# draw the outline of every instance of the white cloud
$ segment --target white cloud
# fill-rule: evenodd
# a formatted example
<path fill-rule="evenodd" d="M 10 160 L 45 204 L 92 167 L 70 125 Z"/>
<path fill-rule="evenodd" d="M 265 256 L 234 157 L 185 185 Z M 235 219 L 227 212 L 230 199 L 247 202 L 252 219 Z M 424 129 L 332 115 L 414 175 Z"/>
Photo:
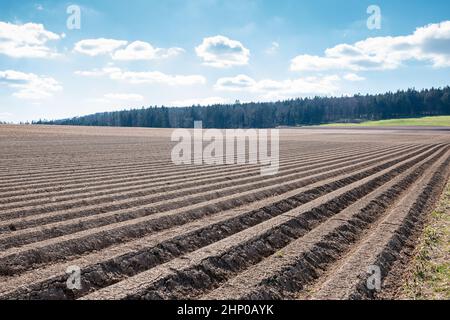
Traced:
<path fill-rule="evenodd" d="M 138 94 L 124 93 L 109 93 L 104 95 L 104 98 L 110 100 L 115 100 L 134 101 L 141 101 L 145 98 L 143 96 Z"/>
<path fill-rule="evenodd" d="M 28 23 L 22 25 L 5 22 L 0 21 L 0 53 L 15 58 L 52 58 L 58 56 L 57 52 L 47 47 L 47 42 L 60 39 L 59 35 L 46 30 L 42 24 Z"/>
<path fill-rule="evenodd" d="M 346 44 L 340 44 L 326 50 L 324 56 L 300 55 L 294 58 L 291 62 L 291 70 L 296 71 L 316 71 L 336 69 L 343 69 L 356 71 L 367 70 L 377 70 L 398 69 L 405 61 L 414 60 L 429 62 L 433 67 L 450 67 L 450 21 L 446 21 L 438 24 L 432 24 L 416 29 L 412 35 L 391 37 L 392 36 L 370 38 L 357 42 L 352 45 Z"/>
<path fill-rule="evenodd" d="M 353 73 L 347 73 L 349 74 L 345 74 L 343 77 L 345 80 L 354 82 L 359 81 L 364 81 L 365 79 L 365 78 Z"/>
<path fill-rule="evenodd" d="M 140 41 L 136 41 L 129 44 L 126 48 L 118 50 L 113 54 L 113 60 L 149 60 L 167 58 L 178 55 L 184 52 L 184 49 L 176 47 L 166 49 L 153 47 L 150 43 Z"/>
<path fill-rule="evenodd" d="M 225 98 L 219 97 L 209 97 L 205 98 L 197 98 L 181 100 L 176 100 L 171 102 L 170 105 L 173 106 L 184 106 L 201 105 L 203 106 L 221 104 L 226 104 L 230 102 L 230 100 Z"/>
<path fill-rule="evenodd" d="M 272 55 L 278 52 L 279 48 L 279 43 L 277 42 L 272 42 L 271 46 L 266 50 L 266 53 L 270 55 Z"/>
<path fill-rule="evenodd" d="M 75 74 L 82 76 L 94 77 L 103 76 L 107 76 L 113 80 L 124 81 L 133 84 L 153 84 L 157 83 L 176 86 L 179 85 L 187 85 L 206 84 L 206 78 L 200 75 L 170 75 L 157 71 L 128 71 L 115 67 L 107 67 L 102 69 L 96 69 L 88 71 L 76 71 Z"/>
<path fill-rule="evenodd" d="M 167 49 L 154 47 L 149 43 L 141 41 L 135 41 L 129 44 L 128 41 L 102 38 L 96 39 L 87 39 L 77 42 L 74 47 L 74 51 L 91 56 L 110 54 L 113 60 L 122 60 L 126 61 L 133 60 L 150 60 L 167 58 L 178 55 L 184 52 L 184 49 L 176 47 L 168 48 Z"/>
<path fill-rule="evenodd" d="M 246 75 L 241 74 L 234 77 L 226 77 L 218 79 L 215 86 L 216 89 L 225 90 L 238 91 L 240 90 L 251 89 L 255 87 L 256 81 L 250 77 Z"/>
<path fill-rule="evenodd" d="M 27 73 L 11 70 L 4 71 L 0 71 L 0 82 L 11 88 L 16 89 L 12 96 L 22 99 L 31 99 L 37 100 L 51 97 L 57 92 L 62 90 L 62 86 L 54 79 L 50 77 L 41 76 L 31 73 Z"/>
<path fill-rule="evenodd" d="M 202 44 L 201 44 L 195 48 L 197 55 L 202 58 L 205 65 L 221 68 L 244 65 L 248 64 L 250 53 L 248 49 L 243 46 L 241 42 L 234 40 L 232 40 L 224 36 L 219 35 L 212 37 L 204 38 Z"/>
<path fill-rule="evenodd" d="M 289 79 L 280 81 L 269 79 L 265 79 L 257 81 L 245 75 L 239 75 L 235 77 L 217 79 L 215 89 L 229 91 L 245 91 L 253 93 L 261 94 L 264 99 L 282 99 L 290 97 L 310 95 L 326 95 L 336 93 L 339 89 L 339 83 L 341 80 L 339 76 L 335 75 L 320 77 L 310 77 L 294 79 Z"/>
<path fill-rule="evenodd" d="M 87 39 L 79 41 L 75 44 L 74 51 L 80 53 L 91 56 L 95 56 L 107 54 L 112 53 L 119 48 L 125 46 L 129 42 L 122 40 L 109 39 L 101 38 L 95 39 Z"/>

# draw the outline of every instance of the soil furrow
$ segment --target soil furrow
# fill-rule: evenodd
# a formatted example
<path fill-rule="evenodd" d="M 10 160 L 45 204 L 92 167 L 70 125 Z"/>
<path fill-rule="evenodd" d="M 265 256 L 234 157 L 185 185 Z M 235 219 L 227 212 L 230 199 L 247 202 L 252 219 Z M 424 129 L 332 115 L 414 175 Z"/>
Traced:
<path fill-rule="evenodd" d="M 442 151 L 427 161 L 423 161 L 413 170 L 398 176 L 383 188 L 350 206 L 337 214 L 331 219 L 303 237 L 293 242 L 278 252 L 252 268 L 240 274 L 235 278 L 203 297 L 209 299 L 294 299 L 299 291 L 305 292 L 305 296 L 311 290 L 307 285 L 322 278 L 325 270 L 331 274 L 335 273 L 330 266 L 358 242 L 372 225 L 390 210 L 403 194 L 410 194 L 415 183 L 426 171 L 433 172 L 442 162 L 448 158 L 448 152 Z M 347 275 L 352 274 L 353 270 L 347 270 Z"/>
<path fill-rule="evenodd" d="M 340 210 L 356 201 L 360 197 L 370 192 L 431 154 L 427 154 L 402 163 L 394 168 L 385 169 L 378 174 L 357 181 L 346 187 L 337 190 L 326 195 L 326 199 L 311 202 L 279 216 L 255 226 L 193 253 L 139 274 L 120 283 L 100 290 L 85 298 L 130 298 L 135 299 L 140 298 L 149 299 L 193 297 L 214 286 L 248 266 L 257 262 L 281 248 L 294 239 L 303 235 Z"/>
<path fill-rule="evenodd" d="M 24 299 L 35 298 L 53 298 L 64 299 L 78 297 L 93 289 L 98 288 L 115 283 L 121 279 L 130 276 L 185 253 L 190 252 L 252 226 L 274 217 L 325 194 L 313 193 L 305 191 L 298 193 L 292 193 L 284 197 L 277 197 L 281 200 L 271 199 L 265 200 L 268 205 L 245 212 L 243 207 L 239 213 L 232 209 L 230 213 L 225 212 L 216 218 L 207 218 L 189 225 L 181 227 L 169 232 L 162 232 L 142 240 L 145 241 L 145 247 L 137 242 L 133 249 L 128 245 L 123 246 L 125 250 L 132 251 L 121 255 L 114 249 L 114 256 L 107 259 L 101 255 L 106 260 L 92 265 L 86 265 L 87 258 L 80 261 L 73 261 L 72 264 L 78 265 L 82 264 L 83 290 L 75 292 L 65 289 L 66 274 L 54 276 L 57 272 L 66 268 L 62 266 L 57 267 L 55 271 L 45 270 L 38 272 L 52 275 L 51 279 L 27 287 L 10 293 L 5 296 Z M 101 259 L 94 254 L 91 260 L 96 261 Z M 18 282 L 13 280 L 12 288 L 17 288 Z M 180 234 L 184 235 L 173 238 L 173 234 Z M 169 238 L 163 242 L 164 235 Z M 114 276 L 110 273 L 114 269 Z M 195 228 L 189 232 L 189 228 Z"/>
<path fill-rule="evenodd" d="M 60 176 L 73 178 L 79 176 L 88 176 L 94 174 L 119 173 L 122 170 L 128 170 L 125 172 L 131 172 L 137 169 L 145 169 L 171 167 L 176 168 L 176 166 L 166 159 L 149 161 L 149 159 L 143 158 L 136 162 L 131 163 L 125 158 L 123 162 L 120 162 L 114 166 L 103 165 L 96 168 L 91 165 L 84 168 L 81 163 L 79 163 L 71 169 L 62 170 L 54 172 L 43 172 L 43 170 L 34 173 L 26 172 L 24 173 L 28 179 L 40 179 L 44 180 L 61 177 Z M 24 181 L 23 178 L 18 177 L 21 173 L 15 173 L 13 174 L 0 174 L 0 179 L 6 182 L 13 182 L 15 181 L 20 182 Z M 303 154 L 305 158 L 312 157 L 318 157 L 323 154 L 324 155 L 332 154 L 337 151 L 343 151 L 343 148 L 336 148 L 321 152 L 311 152 Z M 286 154 L 301 153 L 299 149 L 291 148 L 285 150 Z M 190 169 L 195 168 L 195 166 L 186 166 L 185 169 Z M 358 148 L 370 148 L 358 146 Z M 349 147 L 346 151 L 352 151 Z"/>
<path fill-rule="evenodd" d="M 343 259 L 333 273 L 324 279 L 308 296 L 313 299 L 373 299 L 379 296 L 389 296 L 399 283 L 399 279 L 393 279 L 395 273 L 391 272 L 391 268 L 397 263 L 401 264 L 408 260 L 408 257 L 411 253 L 417 233 L 423 226 L 425 216 L 432 210 L 434 201 L 440 194 L 449 177 L 450 156 L 432 172 L 422 178 L 414 187 L 390 213 L 370 232 L 350 254 Z M 368 287 L 367 283 L 374 284 L 367 279 L 371 276 L 368 268 L 372 266 L 379 267 L 381 288 Z M 404 269 L 400 264 L 399 268 Z"/>
<path fill-rule="evenodd" d="M 204 182 L 213 182 L 228 181 L 235 178 L 259 175 L 261 169 L 257 168 L 253 168 L 240 167 L 242 169 L 224 173 L 218 170 L 213 174 L 209 174 L 203 180 L 190 179 L 188 183 L 181 184 L 179 179 L 174 179 L 170 181 L 170 187 L 166 186 L 167 184 L 162 187 L 157 188 L 152 180 L 136 180 L 131 187 L 121 188 L 116 188 L 114 184 L 106 185 L 102 192 L 95 192 L 89 191 L 83 188 L 83 193 L 70 192 L 70 196 L 64 197 L 56 197 L 57 193 L 46 193 L 46 197 L 51 197 L 54 203 L 57 202 L 58 205 L 74 200 L 81 199 L 85 200 L 105 195 L 112 197 L 119 192 L 123 193 L 131 191 L 139 190 L 141 194 L 147 193 L 151 190 L 162 190 L 159 192 L 164 192 L 172 190 L 177 190 L 181 187 L 195 186 Z M 36 201 L 31 201 L 24 196 L 16 197 L 22 201 L 4 205 L 0 204 L 0 212 L 4 210 L 19 209 L 25 210 L 27 206 L 33 206 L 34 209 L 39 205 L 48 204 L 48 199 L 40 199 Z M 291 168 L 302 169 L 313 161 L 309 159 L 307 160 L 290 161 L 288 162 L 280 161 L 280 173 L 284 172 Z M 333 161 L 328 163 L 334 163 L 341 159 L 350 158 L 355 158 L 365 154 L 353 152 L 352 156 L 349 154 L 337 157 L 332 157 Z M 326 162 L 326 159 L 315 159 L 314 164 Z M 10 196 L 9 201 L 15 199 Z M 125 196 L 128 198 L 133 194 Z M 194 182 L 191 180 L 197 180 Z"/>
<path fill-rule="evenodd" d="M 172 199 L 171 194 L 179 197 L 196 193 L 201 193 L 212 189 L 217 190 L 236 185 L 236 183 L 243 184 L 266 180 L 267 177 L 259 175 L 259 169 L 253 172 L 249 170 L 243 169 L 244 174 L 223 174 L 221 179 L 214 176 L 208 176 L 206 179 L 197 181 L 183 184 L 172 181 L 170 186 L 154 187 L 154 183 L 151 183 L 151 187 L 147 188 L 143 185 L 139 185 L 134 188 L 139 188 L 139 192 L 123 192 L 115 195 L 110 188 L 107 196 L 99 197 L 79 197 L 80 199 L 71 200 L 44 205 L 29 205 L 7 210 L 5 214 L 1 213 L 4 209 L 0 207 L 0 221 L 6 216 L 26 217 L 35 213 L 41 214 L 59 210 L 66 210 L 93 205 L 97 205 L 114 202 L 115 206 L 120 206 L 120 200 L 126 199 L 128 203 L 135 201 L 140 201 L 139 198 L 147 198 L 151 193 L 153 203 L 161 200 Z M 288 164 L 281 168 L 277 177 L 280 177 L 294 173 L 320 168 L 324 166 L 329 166 L 344 163 L 341 159 L 326 161 L 316 161 L 313 165 L 307 164 L 302 166 L 298 163 Z M 365 154 L 342 158 L 346 161 L 354 159 L 363 159 L 374 154 L 380 155 L 389 153 L 390 151 L 383 152 L 369 152 Z M 53 197 L 52 193 L 47 196 Z M 197 186 L 201 184 L 201 189 Z M 171 193 L 168 192 L 176 190 Z"/>
<path fill-rule="evenodd" d="M 77 231 L 90 228 L 98 227 L 112 223 L 134 219 L 144 216 L 150 215 L 156 213 L 147 206 L 140 211 L 132 211 L 125 214 L 125 212 L 98 214 L 93 217 L 71 223 L 69 219 L 62 223 L 48 225 L 44 228 L 37 227 L 35 231 L 13 231 L 11 237 L 8 233 L 0 236 L 0 242 L 4 249 L 14 246 L 45 239 L 54 236 L 60 236 L 65 233 Z M 264 188 L 269 188 L 264 194 L 268 195 L 286 192 L 313 182 L 322 179 L 328 178 L 334 174 L 335 176 L 346 172 L 365 167 L 382 159 L 382 157 L 377 160 L 372 160 L 366 163 L 362 162 L 355 167 L 335 169 L 327 174 L 323 173 L 313 179 L 307 180 L 301 179 L 297 182 L 293 181 L 280 185 L 275 188 L 270 186 Z M 13 222 L 16 230 L 23 229 L 24 226 L 32 227 L 34 223 L 43 221 L 36 220 L 20 221 L 9 221 L 5 226 L 7 229 Z M 242 199 L 242 194 L 236 198 L 231 198 L 230 201 L 241 205 L 252 200 L 254 197 Z M 158 212 L 163 212 L 168 210 L 166 209 L 167 202 L 160 207 Z M 228 204 L 218 202 L 218 208 Z M 256 188 L 246 194 L 255 194 Z M 205 208 L 209 208 L 214 202 L 210 202 Z M 189 201 L 191 208 L 193 202 Z M 179 207 L 187 209 L 184 205 Z M 361 176 L 361 172 L 355 174 Z M 20 236 L 25 233 L 27 236 Z M 220 201 L 220 197 L 215 201 Z M 73 214 L 70 218 L 74 219 Z M 361 169 L 363 173 L 365 169 Z M 326 169 L 333 169 L 331 167 Z M 191 209 L 195 210 L 195 207 Z"/>
<path fill-rule="evenodd" d="M 104 185 L 103 189 L 116 184 L 126 184 L 131 185 L 137 181 L 148 181 L 148 179 L 153 178 L 152 182 L 155 183 L 159 182 L 162 186 L 167 183 L 167 176 L 162 177 L 160 174 L 155 174 L 149 173 L 144 170 L 136 177 L 129 178 L 129 175 L 118 175 L 116 174 L 106 179 L 99 180 L 97 175 L 96 180 L 89 182 L 84 181 L 76 183 L 72 180 L 65 184 L 52 182 L 46 185 L 42 184 L 38 184 L 24 187 L 8 187 L 0 193 L 0 198 L 7 198 L 17 196 L 22 196 L 30 194 L 42 193 L 46 194 L 47 193 L 56 191 L 75 192 L 79 190 L 92 190 L 89 188 L 93 188 Z M 216 166 L 184 166 L 181 168 L 176 169 L 178 174 L 183 173 L 183 177 L 181 179 L 188 181 L 187 178 L 191 179 L 197 177 L 202 177 L 207 176 L 213 172 L 231 172 L 245 168 L 247 170 L 252 168 L 259 169 L 260 165 L 252 165 L 248 164 L 244 166 L 235 164 L 233 165 L 225 165 L 220 167 Z M 292 159 L 296 160 L 299 157 L 293 156 L 287 156 L 286 158 L 282 157 L 280 161 Z M 175 177 L 175 180 L 180 180 L 176 173 L 169 177 Z"/>
<path fill-rule="evenodd" d="M 92 250 L 98 250 L 106 247 L 118 242 L 123 242 L 142 235 L 149 232 L 149 222 L 146 223 L 130 225 L 119 228 L 116 225 L 114 232 L 104 231 L 99 231 L 103 229 L 98 227 L 98 232 L 79 238 L 75 241 L 67 240 L 63 241 L 57 238 L 40 243 L 38 248 L 34 244 L 8 250 L 0 253 L 0 275 L 11 275 L 16 273 L 23 272 L 36 265 L 53 261 L 88 252 Z M 356 181 L 360 183 L 367 180 L 373 180 L 369 185 L 374 185 L 389 177 L 391 175 L 406 169 L 426 157 L 436 149 L 430 150 L 415 156 L 406 156 L 401 162 L 394 160 L 362 173 L 354 175 L 348 178 L 349 182 Z M 354 182 L 347 186 L 339 189 L 345 190 L 355 183 Z M 352 197 L 343 197 L 347 200 L 351 198 L 354 201 Z M 77 236 L 77 234 L 72 234 L 72 238 Z M 340 181 L 336 181 L 335 184 L 339 185 Z"/>

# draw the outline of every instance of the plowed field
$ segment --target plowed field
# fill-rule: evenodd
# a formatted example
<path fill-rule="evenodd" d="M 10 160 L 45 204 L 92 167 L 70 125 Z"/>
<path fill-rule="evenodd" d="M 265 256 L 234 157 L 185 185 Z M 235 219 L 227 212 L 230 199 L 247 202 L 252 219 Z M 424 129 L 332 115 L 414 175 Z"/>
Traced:
<path fill-rule="evenodd" d="M 171 161 L 171 129 L 18 126 L 0 125 L 0 299 L 363 299 L 395 296 L 403 270 L 414 247 L 416 238 L 448 179 L 450 171 L 450 131 L 422 129 L 280 129 L 280 170 L 276 176 L 260 176 L 259 165 L 196 165 L 176 166 Z M 66 269 L 77 265 L 81 270 L 81 289 L 68 289 Z M 369 289 L 367 283 L 369 266 L 377 266 L 381 272 L 381 290 Z"/>

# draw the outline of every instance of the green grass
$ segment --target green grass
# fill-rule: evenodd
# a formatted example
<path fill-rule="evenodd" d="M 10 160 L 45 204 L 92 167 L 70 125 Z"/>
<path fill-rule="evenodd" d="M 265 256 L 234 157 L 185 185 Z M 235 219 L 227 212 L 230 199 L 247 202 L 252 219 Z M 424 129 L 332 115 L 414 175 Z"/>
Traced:
<path fill-rule="evenodd" d="M 341 127 L 339 126 L 352 127 L 374 127 L 378 126 L 382 127 L 397 126 L 437 126 L 450 127 L 450 116 L 435 116 L 431 117 L 413 118 L 398 119 L 394 119 L 375 121 L 368 121 L 360 123 L 355 124 L 349 123 L 341 123 L 325 124 L 322 126 Z"/>
<path fill-rule="evenodd" d="M 403 287 L 403 297 L 409 299 L 441 299 L 450 300 L 450 194 L 450 181 L 446 187 L 436 209 L 431 215 L 423 234 L 416 253 L 411 264 L 410 270 Z"/>

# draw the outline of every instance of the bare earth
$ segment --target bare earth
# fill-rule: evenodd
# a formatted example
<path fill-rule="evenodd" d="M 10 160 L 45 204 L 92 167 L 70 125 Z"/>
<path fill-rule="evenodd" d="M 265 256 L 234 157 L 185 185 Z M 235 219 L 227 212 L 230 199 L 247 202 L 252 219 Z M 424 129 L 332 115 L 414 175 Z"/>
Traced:
<path fill-rule="evenodd" d="M 345 128 L 281 129 L 280 154 L 280 172 L 274 176 L 261 176 L 258 165 L 176 166 L 170 161 L 172 129 L 18 126 L 0 125 L 0 299 L 366 299 L 395 297 L 405 269 L 427 216 L 448 180 L 450 171 L 450 131 L 442 129 L 351 129 Z M 81 290 L 68 289 L 66 269 L 71 266 L 81 267 Z M 370 265 L 381 269 L 382 291 L 369 289 L 366 284 Z"/>

